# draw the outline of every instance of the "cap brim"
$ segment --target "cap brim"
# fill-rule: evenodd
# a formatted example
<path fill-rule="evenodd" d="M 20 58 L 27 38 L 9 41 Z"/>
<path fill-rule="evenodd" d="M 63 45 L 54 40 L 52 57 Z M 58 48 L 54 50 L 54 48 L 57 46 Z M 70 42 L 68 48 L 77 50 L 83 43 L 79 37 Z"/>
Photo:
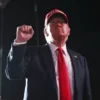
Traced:
<path fill-rule="evenodd" d="M 60 18 L 64 19 L 64 20 L 67 24 L 68 20 L 67 18 L 64 14 L 60 13 L 56 13 L 52 15 L 51 15 L 48 20 L 47 23 L 48 24 L 52 19 L 56 17 L 60 17 Z"/>

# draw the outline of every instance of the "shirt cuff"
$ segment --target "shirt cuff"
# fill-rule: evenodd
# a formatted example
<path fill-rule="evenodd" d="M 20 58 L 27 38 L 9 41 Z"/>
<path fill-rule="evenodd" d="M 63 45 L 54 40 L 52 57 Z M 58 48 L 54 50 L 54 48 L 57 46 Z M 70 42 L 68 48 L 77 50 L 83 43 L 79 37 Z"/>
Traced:
<path fill-rule="evenodd" d="M 20 45 L 28 43 L 26 42 L 16 43 L 14 40 L 13 45 L 14 46 L 19 46 Z"/>

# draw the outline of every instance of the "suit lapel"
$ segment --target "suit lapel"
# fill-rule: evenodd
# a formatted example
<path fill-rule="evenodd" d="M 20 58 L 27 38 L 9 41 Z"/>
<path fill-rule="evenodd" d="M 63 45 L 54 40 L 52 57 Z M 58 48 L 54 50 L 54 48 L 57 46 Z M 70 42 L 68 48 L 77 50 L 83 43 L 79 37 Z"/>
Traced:
<path fill-rule="evenodd" d="M 77 96 L 77 92 L 78 84 L 80 80 L 79 81 L 79 76 L 78 72 L 79 74 L 78 67 L 78 56 L 68 49 L 69 54 L 70 56 L 73 69 L 74 75 L 74 99 L 72 100 L 76 100 Z"/>
<path fill-rule="evenodd" d="M 50 49 L 48 45 L 44 45 L 43 47 L 42 45 L 42 48 L 40 52 L 41 52 L 42 61 L 43 59 L 45 66 L 46 64 L 47 70 L 53 83 L 54 87 L 56 90 L 57 91 L 56 78 L 55 70 L 54 65 L 52 54 Z"/>

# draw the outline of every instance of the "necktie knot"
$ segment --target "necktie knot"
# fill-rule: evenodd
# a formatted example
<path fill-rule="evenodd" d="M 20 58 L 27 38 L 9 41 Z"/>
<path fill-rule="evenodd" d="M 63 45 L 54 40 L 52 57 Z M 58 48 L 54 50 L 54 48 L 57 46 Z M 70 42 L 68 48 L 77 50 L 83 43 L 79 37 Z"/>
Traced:
<path fill-rule="evenodd" d="M 63 51 L 61 47 L 57 48 L 58 53 L 62 53 Z"/>

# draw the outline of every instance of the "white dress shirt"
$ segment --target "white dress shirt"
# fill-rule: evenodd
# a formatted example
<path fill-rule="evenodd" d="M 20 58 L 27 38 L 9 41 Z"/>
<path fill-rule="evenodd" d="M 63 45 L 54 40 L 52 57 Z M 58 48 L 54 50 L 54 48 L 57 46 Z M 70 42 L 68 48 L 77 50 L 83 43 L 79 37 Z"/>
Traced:
<path fill-rule="evenodd" d="M 73 89 L 74 82 L 73 84 L 74 81 L 73 76 L 73 70 L 71 60 L 69 55 L 67 51 L 66 45 L 65 44 L 62 48 L 64 52 L 63 55 L 65 59 L 66 64 L 68 68 L 68 72 L 70 81 L 70 86 L 72 95 L 73 97 L 74 89 L 73 91 L 74 87 Z M 49 46 L 51 50 L 52 55 L 54 63 L 56 76 L 56 80 L 58 89 L 58 100 L 60 100 L 60 96 L 59 91 L 60 91 L 59 84 L 59 79 L 58 70 L 57 57 L 57 52 L 56 51 L 58 47 L 53 44 L 49 44 Z"/>

